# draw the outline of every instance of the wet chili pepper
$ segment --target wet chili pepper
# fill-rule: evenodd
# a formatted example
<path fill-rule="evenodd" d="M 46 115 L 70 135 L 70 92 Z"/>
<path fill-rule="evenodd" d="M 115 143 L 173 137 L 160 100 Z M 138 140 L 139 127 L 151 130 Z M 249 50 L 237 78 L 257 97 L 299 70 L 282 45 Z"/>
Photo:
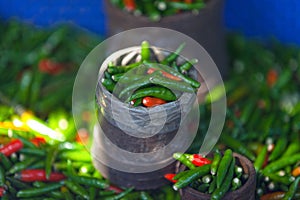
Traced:
<path fill-rule="evenodd" d="M 213 160 L 211 164 L 211 174 L 214 175 L 217 173 L 218 167 L 222 156 L 220 152 L 218 151 L 220 150 L 216 150 L 214 154 Z"/>
<path fill-rule="evenodd" d="M 134 94 L 132 94 L 130 98 L 125 101 L 128 102 L 134 99 L 136 99 L 149 96 L 154 97 L 167 101 L 172 101 L 176 100 L 176 95 L 170 90 L 164 87 L 155 86 L 151 86 L 153 87 L 139 89 L 134 92 Z"/>
<path fill-rule="evenodd" d="M 17 139 L 14 140 L 0 148 L 0 152 L 4 154 L 5 156 L 9 156 L 14 153 L 18 151 L 23 148 L 23 144 L 21 140 Z"/>

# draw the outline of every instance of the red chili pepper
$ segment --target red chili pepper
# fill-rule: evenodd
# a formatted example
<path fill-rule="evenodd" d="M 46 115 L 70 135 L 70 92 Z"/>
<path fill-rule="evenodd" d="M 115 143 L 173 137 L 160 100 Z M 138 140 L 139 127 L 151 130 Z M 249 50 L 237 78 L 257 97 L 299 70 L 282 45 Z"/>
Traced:
<path fill-rule="evenodd" d="M 187 154 L 188 158 L 194 165 L 199 167 L 207 164 L 210 164 L 211 162 L 210 160 L 206 158 L 201 156 L 202 155 L 197 154 L 193 154 L 191 155 Z"/>
<path fill-rule="evenodd" d="M 172 179 L 177 175 L 175 174 L 165 174 L 164 177 L 168 180 L 174 183 L 178 182 L 177 181 L 177 180 Z"/>
<path fill-rule="evenodd" d="M 180 81 L 182 80 L 178 77 L 168 73 L 164 71 L 161 71 L 163 76 L 172 80 L 179 81 Z M 149 68 L 147 72 L 147 74 L 151 74 L 155 71 L 157 70 L 153 68 Z"/>
<path fill-rule="evenodd" d="M 270 87 L 272 87 L 276 82 L 278 78 L 278 74 L 276 70 L 272 69 L 270 69 L 267 74 L 267 85 Z"/>
<path fill-rule="evenodd" d="M 14 140 L 0 148 L 0 152 L 4 154 L 5 156 L 9 156 L 14 153 L 18 151 L 23 148 L 23 142 L 21 141 L 22 140 L 16 139 Z"/>
<path fill-rule="evenodd" d="M 38 147 L 43 144 L 46 144 L 46 140 L 42 137 L 36 137 L 30 140 L 34 145 Z"/>
<path fill-rule="evenodd" d="M 116 186 L 112 185 L 111 185 L 107 188 L 105 189 L 109 191 L 114 191 L 116 193 L 120 193 L 124 191 L 120 188 Z"/>
<path fill-rule="evenodd" d="M 189 4 L 193 3 L 193 1 L 191 0 L 184 0 L 184 3 Z"/>
<path fill-rule="evenodd" d="M 40 59 L 39 66 L 39 70 L 42 72 L 47 73 L 53 75 L 59 74 L 60 73 L 64 70 L 65 66 L 64 64 L 54 62 L 49 59 L 42 59 L 41 61 Z"/>
<path fill-rule="evenodd" d="M 5 188 L 4 187 L 0 187 L 0 197 L 2 197 L 6 192 Z"/>
<path fill-rule="evenodd" d="M 130 11 L 134 11 L 136 9 L 136 5 L 135 0 L 123 0 L 124 5 L 126 9 L 126 10 Z"/>
<path fill-rule="evenodd" d="M 274 192 L 266 194 L 262 196 L 261 196 L 260 200 L 279 200 L 283 198 L 285 194 L 285 192 L 279 191 L 275 192 Z"/>
<path fill-rule="evenodd" d="M 142 101 L 143 105 L 147 107 L 151 107 L 164 104 L 166 103 L 166 101 L 158 98 L 152 97 L 144 97 Z"/>
<path fill-rule="evenodd" d="M 40 181 L 55 182 L 65 179 L 67 177 L 63 174 L 58 172 L 52 172 L 47 180 L 46 175 L 46 173 L 44 169 L 25 169 L 27 170 L 23 170 L 18 174 L 16 174 L 16 178 L 20 179 L 21 181 L 28 182 Z"/>

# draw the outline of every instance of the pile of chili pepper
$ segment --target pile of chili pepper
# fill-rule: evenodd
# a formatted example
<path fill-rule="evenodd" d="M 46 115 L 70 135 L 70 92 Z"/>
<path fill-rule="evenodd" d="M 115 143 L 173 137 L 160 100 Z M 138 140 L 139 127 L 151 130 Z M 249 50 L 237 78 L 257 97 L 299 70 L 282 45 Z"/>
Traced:
<path fill-rule="evenodd" d="M 234 191 L 238 189 L 244 184 L 248 177 L 248 174 L 244 173 L 244 171 L 242 167 L 238 165 L 234 156 L 231 149 L 227 149 L 224 153 L 224 155 L 221 154 L 219 150 L 215 150 L 214 154 L 212 159 L 206 158 L 198 154 L 190 154 L 176 153 L 172 156 L 179 161 L 189 169 L 182 171 L 177 174 L 166 174 L 165 177 L 169 180 L 174 183 L 173 189 L 176 190 L 186 187 L 191 187 L 200 192 L 210 194 L 212 199 L 221 199 L 226 193 L 230 191 Z"/>
<path fill-rule="evenodd" d="M 147 16 L 150 20 L 154 21 L 158 21 L 163 17 L 177 14 L 183 12 L 190 11 L 194 13 L 198 13 L 198 11 L 205 7 L 205 1 L 203 0 L 138 0 L 110 0 L 112 4 L 119 8 L 136 16 L 140 16 L 142 15 Z"/>
<path fill-rule="evenodd" d="M 131 52 L 125 55 L 118 63 L 112 62 L 109 63 L 107 68 L 104 73 L 104 76 L 101 81 L 105 88 L 123 101 L 131 104 L 133 107 L 142 105 L 146 107 L 151 107 L 164 104 L 178 99 L 184 92 L 193 93 L 200 87 L 200 83 L 191 77 L 190 71 L 197 62 L 197 60 L 193 59 L 186 61 L 180 61 L 178 58 L 180 53 L 184 47 L 184 44 L 180 45 L 175 52 L 169 53 L 161 61 L 151 48 L 147 41 L 143 41 L 140 49 L 140 53 Z"/>

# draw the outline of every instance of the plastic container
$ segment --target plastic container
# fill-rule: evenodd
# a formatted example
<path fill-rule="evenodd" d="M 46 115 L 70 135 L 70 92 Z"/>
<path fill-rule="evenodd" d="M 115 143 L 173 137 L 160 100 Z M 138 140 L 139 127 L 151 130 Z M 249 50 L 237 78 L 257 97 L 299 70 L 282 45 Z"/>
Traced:
<path fill-rule="evenodd" d="M 172 29 L 188 35 L 202 45 L 210 55 L 216 64 L 222 76 L 226 76 L 228 65 L 226 47 L 225 32 L 223 24 L 223 16 L 224 0 L 208 0 L 205 7 L 198 12 L 200 13 L 196 15 L 191 12 L 185 12 L 171 16 L 163 17 L 159 22 L 150 21 L 147 17 L 143 16 L 137 17 L 129 13 L 125 12 L 111 4 L 109 0 L 105 0 L 104 3 L 107 15 L 107 30 L 109 35 L 113 35 L 126 30 L 142 27 L 160 27 Z"/>
<path fill-rule="evenodd" d="M 255 199 L 256 177 L 256 173 L 252 163 L 245 157 L 239 154 L 235 153 L 233 153 L 233 155 L 236 159 L 237 164 L 241 166 L 246 174 L 250 175 L 249 176 L 246 182 L 237 190 L 232 192 L 228 192 L 222 199 L 223 200 L 253 200 Z M 184 200 L 210 200 L 211 195 L 203 193 L 200 192 L 190 187 L 187 187 L 180 190 L 181 199 Z M 176 170 L 178 171 L 184 171 L 186 167 L 184 165 L 180 165 L 179 169 Z"/>
<path fill-rule="evenodd" d="M 196 94 L 183 93 L 178 100 L 150 108 L 140 107 L 128 107 L 128 104 L 123 103 L 113 95 L 98 81 L 96 93 L 98 108 L 98 119 L 101 130 L 94 131 L 94 136 L 92 150 L 93 161 L 95 166 L 105 178 L 107 178 L 114 184 L 125 187 L 135 187 L 137 190 L 152 189 L 158 188 L 168 183 L 163 176 L 167 173 L 174 173 L 175 169 L 175 162 L 170 154 L 167 159 L 173 162 L 160 169 L 148 172 L 141 173 L 129 172 L 115 169 L 107 165 L 100 161 L 102 159 L 110 160 L 110 158 L 98 158 L 103 155 L 103 149 L 99 148 L 100 146 L 107 145 L 104 149 L 108 149 L 113 146 L 117 147 L 122 151 L 134 153 L 147 153 L 156 152 L 162 149 L 171 142 L 178 132 L 179 127 L 187 114 L 189 113 L 193 104 L 196 100 Z M 106 67 L 108 62 L 117 60 L 128 53 L 139 49 L 141 47 L 131 47 L 116 52 L 106 59 L 102 65 Z M 157 117 L 159 121 L 166 120 L 162 127 L 157 131 L 155 126 L 148 126 L 151 121 L 149 113 Z M 191 69 L 191 75 L 195 78 L 199 80 L 200 76 L 195 69 Z M 168 52 L 158 48 L 160 55 L 164 55 Z M 122 116 L 127 109 L 130 116 L 126 117 Z M 186 141 L 183 139 L 181 143 L 175 145 L 185 145 Z M 135 127 L 131 120 L 139 126 Z M 102 142 L 109 139 L 109 143 Z M 186 59 L 179 57 L 182 61 Z M 108 150 L 112 153 L 114 150 Z M 113 155 L 119 155 L 117 153 Z M 122 165 L 121 161 L 119 164 Z"/>

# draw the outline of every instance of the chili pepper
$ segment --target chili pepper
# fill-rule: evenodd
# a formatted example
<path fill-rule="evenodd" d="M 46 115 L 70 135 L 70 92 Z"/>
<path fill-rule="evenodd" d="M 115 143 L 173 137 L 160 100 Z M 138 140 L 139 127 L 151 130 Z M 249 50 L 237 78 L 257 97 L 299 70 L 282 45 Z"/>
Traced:
<path fill-rule="evenodd" d="M 158 98 L 150 97 L 143 97 L 142 102 L 145 107 L 152 107 L 164 104 L 166 103 L 166 101 Z"/>
<path fill-rule="evenodd" d="M 129 84 L 140 79 L 145 77 L 145 75 L 138 75 L 134 74 L 134 75 L 130 72 L 128 73 L 124 73 L 112 75 L 112 79 L 117 82 L 121 84 Z M 138 67 L 141 68 L 143 67 Z"/>
<path fill-rule="evenodd" d="M 4 187 L 0 187 L 0 197 L 3 197 L 5 195 L 6 191 Z"/>
<path fill-rule="evenodd" d="M 206 164 L 208 165 L 204 165 L 200 167 L 199 167 L 189 170 L 189 172 L 185 174 L 185 175 L 178 179 L 178 182 L 173 185 L 173 189 L 177 191 L 177 190 L 182 188 L 188 185 L 195 180 L 200 177 L 209 173 L 210 169 L 210 164 Z"/>
<path fill-rule="evenodd" d="M 217 172 L 218 168 L 221 158 L 221 152 L 220 154 L 219 150 L 216 150 L 214 154 L 214 156 L 213 160 L 211 164 L 211 170 L 210 170 L 212 175 L 215 175 Z"/>
<path fill-rule="evenodd" d="M 45 168 L 45 161 L 44 160 L 40 160 L 36 162 L 28 167 L 27 169 L 38 169 Z"/>
<path fill-rule="evenodd" d="M 260 200 L 282 200 L 285 194 L 285 192 L 279 191 L 275 192 L 269 193 L 268 194 L 264 194 L 264 195 L 260 197 Z"/>
<path fill-rule="evenodd" d="M 67 174 L 68 178 L 75 182 L 80 184 L 84 184 L 89 186 L 98 188 L 103 189 L 107 188 L 108 186 L 109 188 L 109 185 L 107 181 L 105 180 L 100 180 L 96 178 L 83 176 L 78 176 L 70 174 Z"/>
<path fill-rule="evenodd" d="M 70 192 L 67 187 L 63 186 L 61 188 L 61 192 L 63 193 L 66 200 L 73 200 L 74 198 Z"/>
<path fill-rule="evenodd" d="M 57 172 L 51 172 L 48 179 L 46 176 L 46 173 L 44 169 L 25 169 L 27 170 L 22 170 L 20 173 L 15 175 L 16 178 L 22 180 L 20 181 L 29 182 L 40 181 L 55 182 L 63 180 L 66 178 L 64 174 Z"/>
<path fill-rule="evenodd" d="M 224 180 L 228 170 L 229 170 L 230 166 L 230 163 L 232 163 L 233 155 L 232 156 L 232 151 L 231 149 L 227 149 L 224 153 L 224 156 L 221 158 L 220 163 L 218 168 L 216 178 L 217 176 L 217 183 L 216 181 L 217 188 L 221 188 L 220 187 Z"/>
<path fill-rule="evenodd" d="M 151 83 L 150 80 L 152 76 L 156 74 L 156 72 L 150 75 L 148 75 L 142 78 L 135 81 L 134 83 L 127 86 L 120 92 L 119 97 L 120 98 L 124 97 L 125 95 L 126 94 L 133 90 L 135 90 L 141 87 L 143 87 Z"/>
<path fill-rule="evenodd" d="M 286 157 L 292 155 L 300 150 L 299 143 L 299 141 L 295 141 L 297 142 L 293 142 L 289 144 L 289 145 L 285 151 L 282 155 L 282 157 Z"/>
<path fill-rule="evenodd" d="M 194 65 L 199 62 L 198 61 L 197 59 L 192 59 L 188 61 L 187 61 L 181 65 L 179 67 L 181 73 L 187 73 L 193 66 Z"/>
<path fill-rule="evenodd" d="M 46 152 L 44 150 L 40 149 L 34 149 L 26 148 L 22 148 L 19 152 L 26 155 L 30 155 L 41 156 L 45 156 L 46 154 Z"/>
<path fill-rule="evenodd" d="M 53 146 L 55 147 L 51 147 L 48 151 L 46 157 L 45 164 L 45 168 L 46 178 L 47 180 L 50 176 L 51 172 L 51 168 L 54 161 L 56 157 L 57 151 L 58 150 L 57 146 Z"/>
<path fill-rule="evenodd" d="M 212 193 L 216 188 L 216 179 L 217 181 L 216 176 L 213 176 L 212 180 L 209 186 L 208 191 L 209 194 L 213 194 Z"/>
<path fill-rule="evenodd" d="M 150 83 L 152 83 L 158 85 L 163 86 L 172 90 L 175 90 L 183 92 L 194 93 L 194 89 L 189 85 L 183 82 L 180 82 L 169 79 L 162 76 L 154 76 L 150 79 Z"/>
<path fill-rule="evenodd" d="M 194 165 L 200 167 L 198 166 L 202 166 L 206 164 L 210 164 L 212 162 L 209 159 L 205 158 L 202 156 L 198 154 L 194 154 L 190 155 L 185 154 L 187 157 Z"/>
<path fill-rule="evenodd" d="M 38 65 L 39 69 L 39 71 L 45 73 L 49 74 L 54 75 L 60 74 L 65 69 L 66 65 L 64 64 L 59 63 L 52 61 L 54 60 L 47 59 L 44 59 L 40 60 Z"/>
<path fill-rule="evenodd" d="M 140 196 L 141 200 L 152 200 L 153 199 L 147 192 L 143 191 L 140 193 Z"/>
<path fill-rule="evenodd" d="M 19 102 L 23 105 L 28 105 L 30 90 L 33 77 L 33 74 L 31 70 L 27 70 L 23 72 L 21 81 L 20 81 L 18 93 L 18 98 Z"/>
<path fill-rule="evenodd" d="M 9 157 L 7 157 L 2 153 L 0 153 L 0 160 L 5 170 L 11 169 L 10 168 L 12 165 L 11 161 L 7 158 Z"/>
<path fill-rule="evenodd" d="M 196 168 L 188 158 L 182 153 L 174 153 L 173 156 L 173 158 L 179 161 L 183 164 L 190 169 L 194 169 Z"/>
<path fill-rule="evenodd" d="M 126 10 L 130 12 L 136 9 L 136 7 L 135 0 L 123 0 L 124 5 Z"/>
<path fill-rule="evenodd" d="M 90 187 L 89 190 L 89 200 L 95 200 L 96 196 L 96 188 L 94 187 Z"/>
<path fill-rule="evenodd" d="M 174 183 L 178 182 L 176 181 L 178 180 L 174 180 L 174 177 L 177 175 L 175 174 L 165 174 L 164 177 L 168 180 Z"/>
<path fill-rule="evenodd" d="M 122 192 L 118 194 L 111 197 L 105 197 L 104 200 L 116 200 L 120 199 L 124 197 L 131 192 L 134 188 L 132 187 L 130 188 L 129 188 Z"/>
<path fill-rule="evenodd" d="M 274 148 L 269 157 L 269 160 L 270 162 L 278 158 L 283 152 L 286 148 L 288 142 L 286 138 L 287 137 L 282 137 L 278 139 L 277 143 L 276 143 Z"/>
<path fill-rule="evenodd" d="M 124 191 L 122 189 L 118 187 L 113 185 L 109 185 L 106 189 L 106 190 L 115 192 L 116 193 L 120 193 Z"/>
<path fill-rule="evenodd" d="M 5 184 L 5 173 L 3 168 L 0 164 L 0 187 L 3 187 Z"/>
<path fill-rule="evenodd" d="M 137 63 L 133 63 L 125 66 L 119 66 L 109 65 L 107 69 L 107 72 L 111 74 L 112 75 L 117 74 L 124 73 L 137 67 L 141 65 L 141 62 L 135 62 Z"/>
<path fill-rule="evenodd" d="M 0 148 L 0 153 L 2 153 L 6 156 L 10 156 L 11 154 L 16 152 L 23 148 L 23 144 L 21 140 L 17 139 L 14 140 Z"/>
<path fill-rule="evenodd" d="M 71 151 L 67 151 L 61 152 L 58 156 L 58 158 L 63 159 L 68 159 L 73 161 L 90 162 L 91 162 L 91 157 L 90 153 L 85 150 L 78 151 L 74 150 L 69 150 Z"/>
<path fill-rule="evenodd" d="M 186 83 L 196 88 L 199 88 L 201 84 L 197 81 L 176 71 L 169 67 L 164 65 L 158 65 L 157 63 L 153 63 L 145 62 L 143 63 L 150 68 L 154 68 L 160 70 L 162 70 L 166 72 L 179 78 L 185 82 Z"/>
<path fill-rule="evenodd" d="M 21 162 L 19 162 L 13 165 L 7 173 L 8 174 L 13 174 L 17 172 L 27 168 L 28 167 L 37 160 L 35 159 L 37 158 L 28 158 Z"/>
<path fill-rule="evenodd" d="M 18 189 L 27 189 L 32 187 L 30 186 L 25 183 L 18 180 L 14 178 L 12 178 L 8 176 L 5 178 L 9 181 L 10 185 L 11 186 L 12 186 Z"/>
<path fill-rule="evenodd" d="M 106 79 L 111 79 L 116 82 L 117 82 L 122 78 L 127 76 L 124 76 L 125 73 L 118 73 L 120 74 L 115 74 L 110 77 L 112 78 L 108 78 Z"/>
<path fill-rule="evenodd" d="M 25 138 L 19 135 L 15 134 L 13 135 L 23 143 L 23 147 L 27 147 L 33 149 L 38 149 L 36 147 L 32 142 Z"/>
<path fill-rule="evenodd" d="M 292 175 L 295 177 L 300 176 L 300 166 L 298 166 L 294 168 L 292 172 Z"/>
<path fill-rule="evenodd" d="M 108 91 L 113 92 L 114 88 L 115 88 L 115 84 L 111 79 L 103 78 L 101 81 L 101 82 L 103 85 Z"/>
<path fill-rule="evenodd" d="M 164 71 L 160 70 L 160 71 L 164 77 L 169 78 L 169 79 L 177 81 L 181 81 L 182 80 L 178 77 L 168 73 Z M 157 70 L 158 69 L 150 68 L 147 70 L 147 74 L 151 74 Z"/>
<path fill-rule="evenodd" d="M 235 151 L 244 155 L 249 158 L 249 159 L 253 161 L 255 160 L 255 156 L 251 151 L 246 148 L 246 145 L 235 139 L 228 135 L 229 134 L 222 133 L 221 136 L 221 141 L 225 143 L 227 146 L 231 148 Z"/>
<path fill-rule="evenodd" d="M 47 184 L 46 186 L 39 188 L 33 188 L 21 190 L 17 192 L 17 197 L 21 198 L 30 197 L 34 197 L 43 195 L 48 193 L 49 192 L 59 188 L 64 184 L 62 183 L 55 183 L 53 184 Z"/>
<path fill-rule="evenodd" d="M 170 90 L 164 87 L 154 86 L 152 87 L 139 89 L 134 92 L 126 101 L 127 102 L 131 101 L 131 100 L 140 98 L 149 96 L 158 98 L 164 100 L 168 101 L 172 101 L 176 100 L 176 95 Z"/>
<path fill-rule="evenodd" d="M 134 107 L 140 106 L 142 103 L 142 99 L 144 98 L 138 98 L 130 101 L 130 105 L 132 105 Z"/>
<path fill-rule="evenodd" d="M 161 64 L 166 65 L 176 60 L 176 59 L 182 51 L 185 46 L 185 43 L 182 43 L 175 51 L 171 53 L 167 56 L 160 62 Z"/>
<path fill-rule="evenodd" d="M 280 176 L 275 174 L 269 173 L 271 174 L 265 175 L 267 176 L 273 181 L 277 183 L 282 183 L 286 185 L 288 185 L 292 183 L 295 179 L 293 176 L 286 175 L 284 176 Z"/>
<path fill-rule="evenodd" d="M 68 180 L 66 180 L 65 183 L 66 185 L 72 192 L 81 196 L 85 199 L 89 199 L 89 196 L 87 192 L 83 187 L 78 184 L 74 182 L 72 182 Z"/>
<path fill-rule="evenodd" d="M 217 200 L 222 198 L 230 188 L 233 177 L 234 171 L 235 162 L 235 158 L 233 157 L 231 160 L 230 166 L 228 167 L 229 169 L 227 171 L 226 176 L 223 182 L 221 186 L 220 184 L 218 188 L 218 175 L 219 173 L 217 173 L 217 186 L 216 190 L 212 193 L 211 198 L 213 200 Z M 226 150 L 223 157 L 220 164 L 219 169 L 222 168 L 222 160 L 224 160 L 224 156 L 226 159 L 229 159 L 227 158 L 228 153 L 226 154 L 226 151 L 229 152 L 231 152 Z M 219 172 L 219 170 L 217 171 Z"/>
<path fill-rule="evenodd" d="M 267 81 L 267 85 L 270 87 L 272 87 L 276 82 L 278 78 L 278 74 L 276 70 L 274 69 L 270 69 L 267 74 L 267 79 L 266 77 Z"/>
<path fill-rule="evenodd" d="M 100 197 L 109 196 L 115 195 L 116 193 L 114 191 L 100 190 L 98 194 Z"/>
<path fill-rule="evenodd" d="M 300 154 L 295 154 L 289 157 L 281 158 L 275 161 L 274 161 L 265 167 L 262 171 L 263 174 L 269 174 L 274 172 L 285 167 L 293 164 L 299 161 L 300 159 Z"/>
<path fill-rule="evenodd" d="M 300 177 L 297 177 L 293 183 L 289 186 L 289 189 L 285 194 L 283 198 L 283 200 L 292 200 L 298 188 L 298 186 L 300 181 Z"/>
<path fill-rule="evenodd" d="M 146 61 L 150 59 L 150 46 L 148 41 L 143 41 L 141 44 L 141 55 L 142 61 Z"/>
<path fill-rule="evenodd" d="M 40 147 L 42 145 L 46 144 L 46 140 L 42 137 L 34 137 L 34 138 L 30 140 L 36 147 Z"/>
<path fill-rule="evenodd" d="M 267 145 L 265 145 L 261 151 L 259 153 L 256 159 L 255 158 L 254 167 L 257 173 L 260 169 L 261 169 L 266 159 L 267 153 L 268 153 L 267 149 Z"/>
<path fill-rule="evenodd" d="M 231 188 L 232 191 L 234 191 L 241 187 L 242 183 L 240 179 L 236 177 L 232 179 Z"/>

